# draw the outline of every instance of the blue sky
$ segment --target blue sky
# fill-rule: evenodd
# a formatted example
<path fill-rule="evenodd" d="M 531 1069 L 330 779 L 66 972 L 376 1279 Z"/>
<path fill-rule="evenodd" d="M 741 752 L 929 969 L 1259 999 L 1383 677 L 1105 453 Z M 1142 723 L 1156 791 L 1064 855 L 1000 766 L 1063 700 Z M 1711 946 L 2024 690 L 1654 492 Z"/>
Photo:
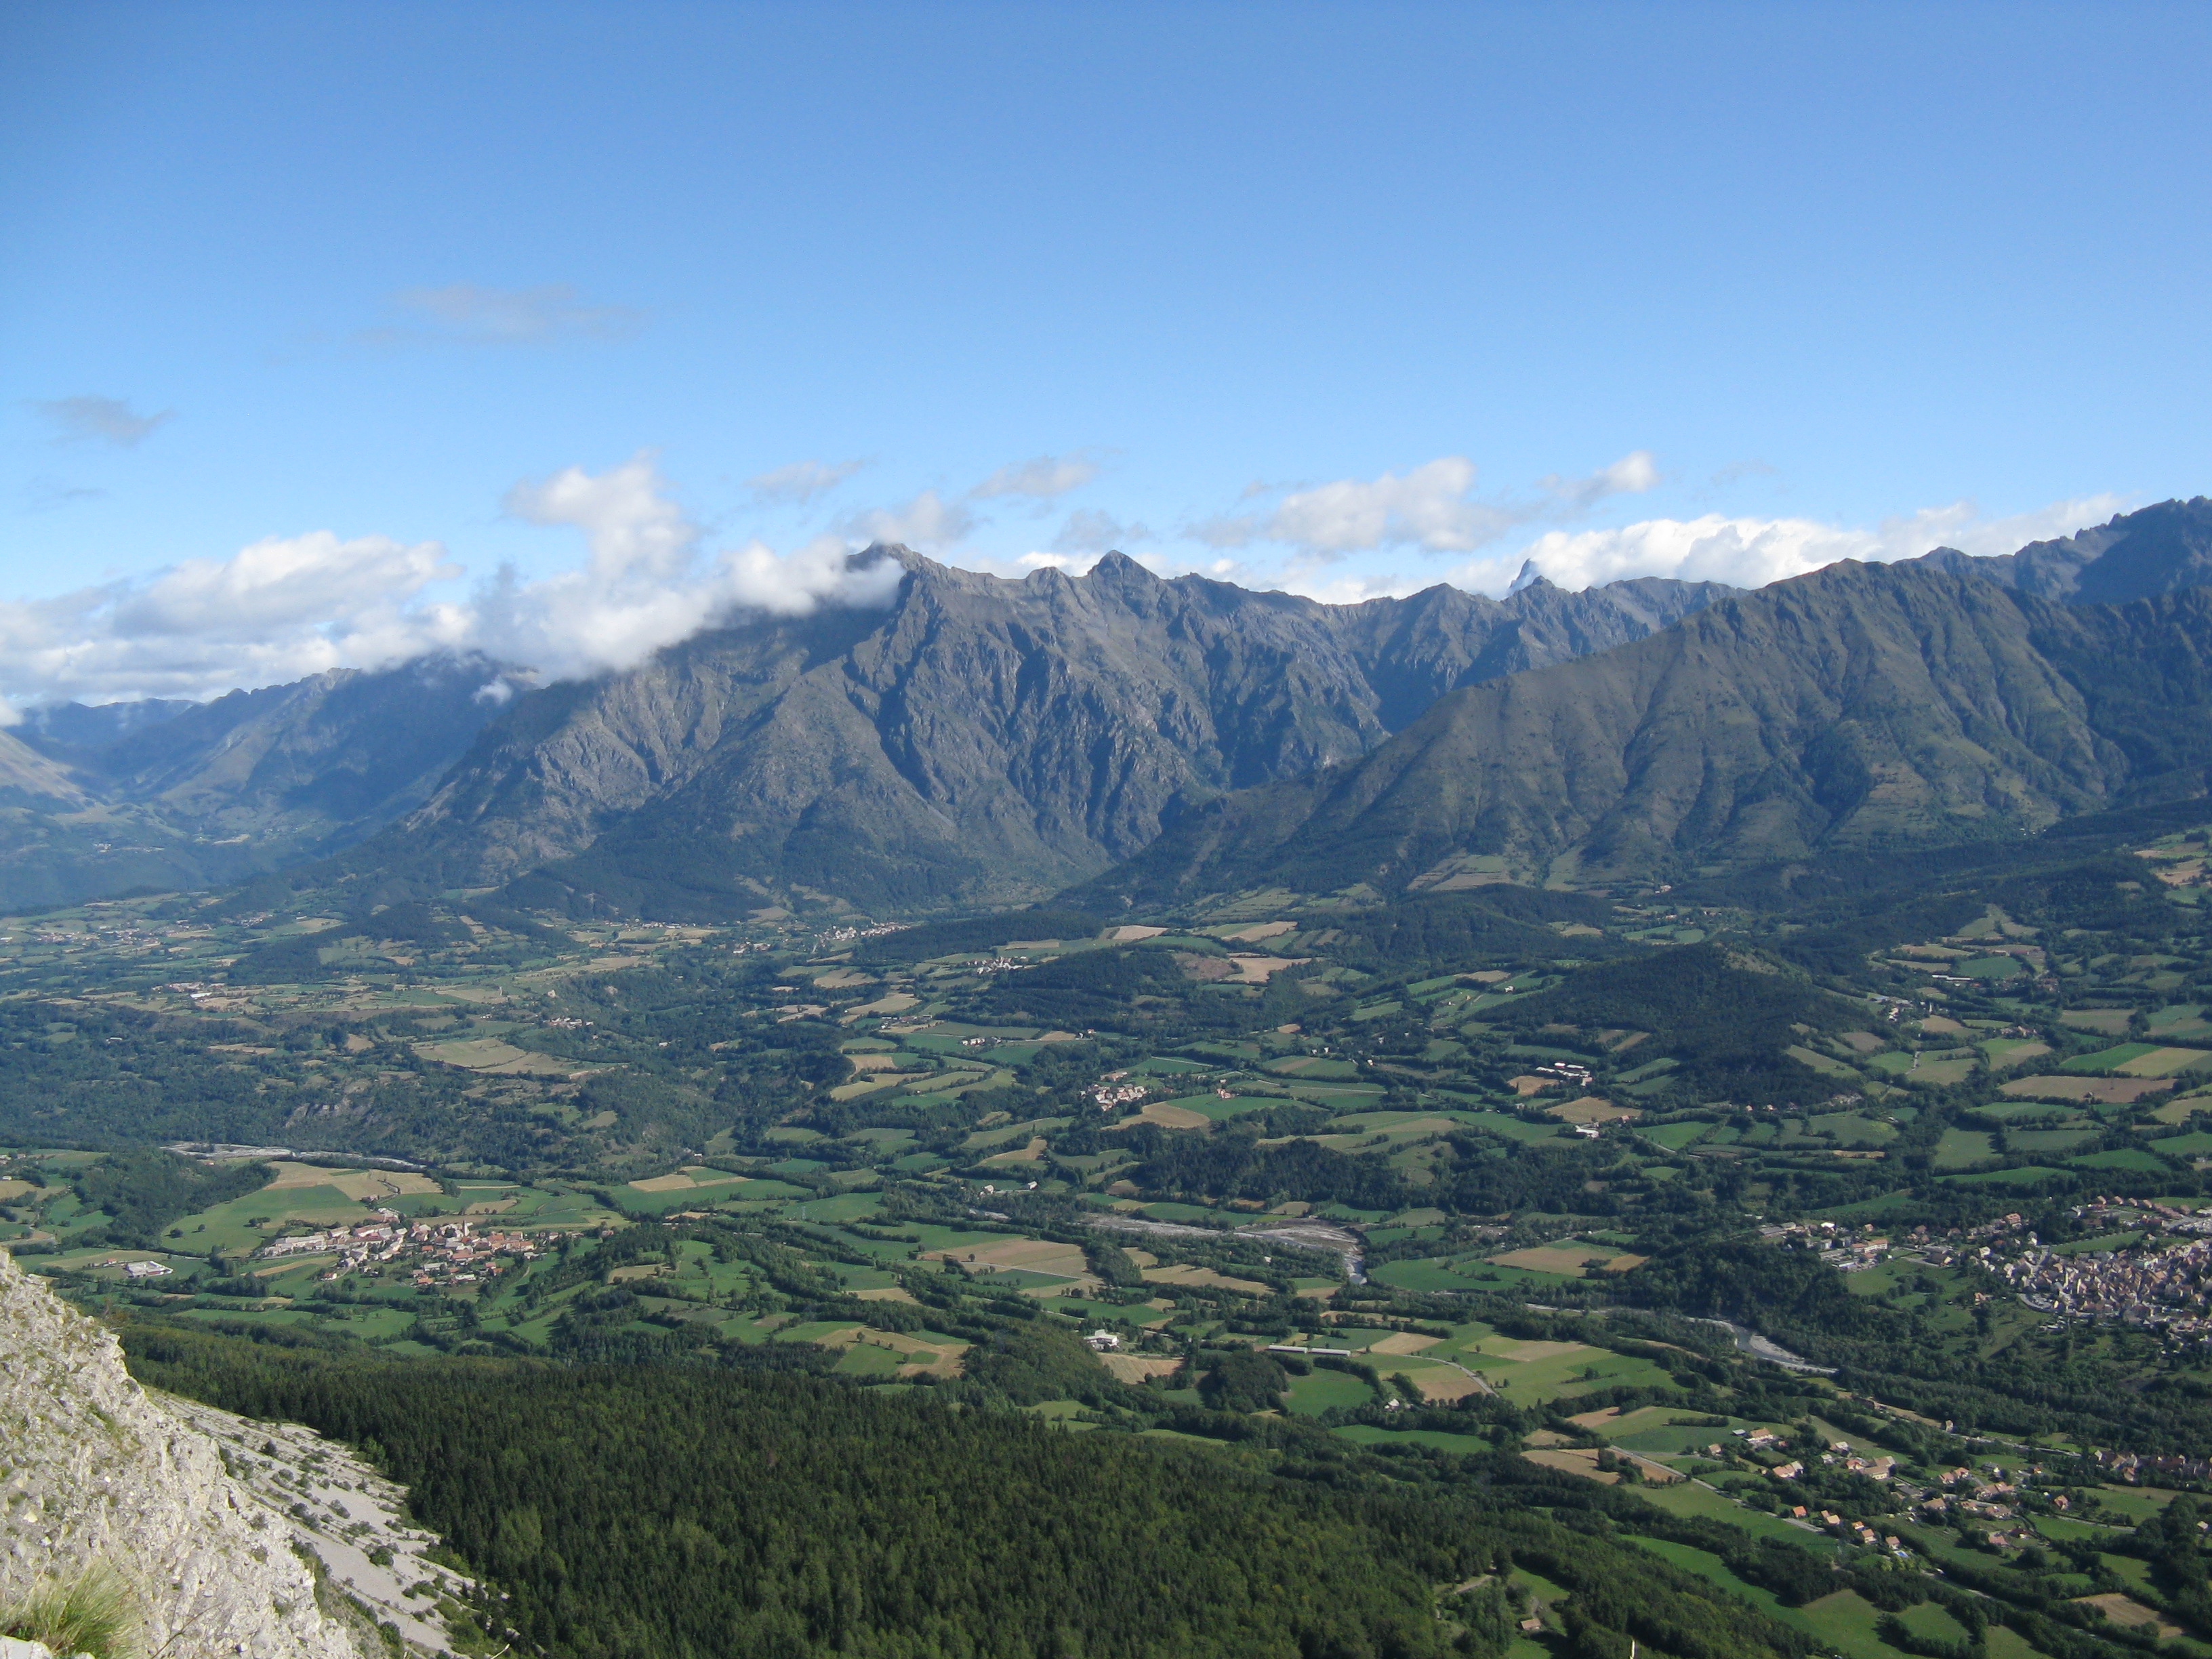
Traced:
<path fill-rule="evenodd" d="M 1120 546 L 1156 565 L 1346 599 L 1449 580 L 1498 592 L 1528 557 L 1569 584 L 1650 572 L 1759 581 L 1843 556 L 1898 556 L 1945 541 L 1986 553 L 2151 501 L 2208 488 L 2208 10 L 2155 6 L 46 4 L 0 12 L 0 694 L 192 695 L 459 642 L 578 672 L 628 659 L 733 604 L 868 602 L 836 556 L 875 534 L 897 535 L 951 562 L 1012 573 Z"/>

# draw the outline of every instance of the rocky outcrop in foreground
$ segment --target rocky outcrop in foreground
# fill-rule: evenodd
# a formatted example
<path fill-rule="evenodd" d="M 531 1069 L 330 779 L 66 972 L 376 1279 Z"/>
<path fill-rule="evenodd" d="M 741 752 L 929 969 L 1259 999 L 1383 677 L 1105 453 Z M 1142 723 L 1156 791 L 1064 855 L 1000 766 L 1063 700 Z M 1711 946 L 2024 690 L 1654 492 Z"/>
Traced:
<path fill-rule="evenodd" d="M 215 1443 L 173 1414 L 128 1375 L 115 1337 L 62 1302 L 0 1250 L 0 1608 L 13 1603 L 46 1582 L 72 1579 L 102 1563 L 128 1583 L 135 1604 L 138 1650 L 174 1659 L 362 1659 L 362 1651 L 345 1626 L 320 1610 L 311 1571 L 293 1552 L 286 1519 L 230 1478 Z"/>

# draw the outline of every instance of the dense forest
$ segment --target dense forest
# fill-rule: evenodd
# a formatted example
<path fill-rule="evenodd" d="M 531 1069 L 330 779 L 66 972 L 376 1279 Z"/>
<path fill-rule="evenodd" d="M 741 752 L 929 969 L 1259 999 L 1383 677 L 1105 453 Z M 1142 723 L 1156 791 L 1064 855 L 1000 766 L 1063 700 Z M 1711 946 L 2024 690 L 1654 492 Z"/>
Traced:
<path fill-rule="evenodd" d="M 1510 1578 L 1516 1560 L 1581 1587 L 1573 1651 L 1592 1656 L 1625 1651 L 1626 1632 L 1686 1659 L 1754 1659 L 1802 1651 L 1796 1635 L 1686 1575 L 1602 1540 L 1600 1521 L 1564 1527 L 1537 1509 L 1480 1490 L 1401 1492 L 1378 1480 L 1296 1481 L 1210 1453 L 1109 1433 L 1070 1434 L 1012 1414 L 861 1394 L 826 1380 L 690 1367 L 566 1368 L 499 1359 L 395 1363 L 270 1341 L 137 1325 L 129 1333 L 136 1368 L 147 1380 L 246 1413 L 300 1421 L 371 1449 L 411 1489 L 416 1511 L 509 1595 L 487 1619 L 547 1655 L 672 1659 L 713 1655 L 1062 1659 L 1203 1654 L 1270 1659 L 1395 1659 L 1503 1654 L 1514 1629 L 1508 1597 L 1473 1592 Z"/>

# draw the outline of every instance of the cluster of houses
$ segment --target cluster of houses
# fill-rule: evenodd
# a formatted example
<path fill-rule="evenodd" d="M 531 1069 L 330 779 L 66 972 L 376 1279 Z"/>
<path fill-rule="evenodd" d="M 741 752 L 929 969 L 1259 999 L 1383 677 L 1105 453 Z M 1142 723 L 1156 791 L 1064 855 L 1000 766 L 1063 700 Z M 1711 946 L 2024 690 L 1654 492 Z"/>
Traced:
<path fill-rule="evenodd" d="M 1895 1535 L 1881 1535 L 1865 1521 L 1849 1521 L 1829 1510 L 1817 1511 L 1818 1524 L 1841 1537 L 1869 1548 L 1882 1547 L 1901 1558 L 1910 1553 L 1901 1539 Z M 1806 1506 L 1799 1505 L 1790 1511 L 1796 1519 L 1812 1520 Z"/>
<path fill-rule="evenodd" d="M 2021 1512 L 2019 1487 L 1998 1468 L 1984 1474 L 1963 1467 L 1945 1470 L 1937 1479 L 1945 1491 L 1925 1497 L 1917 1507 L 1925 1519 L 1941 1522 L 1964 1517 L 1969 1521 L 1993 1523 L 1987 1535 L 1989 1543 L 2002 1549 L 2038 1541 L 2038 1536 Z M 2062 1492 L 2051 1497 L 2051 1506 L 2062 1512 L 2069 1507 L 2070 1500 Z"/>
<path fill-rule="evenodd" d="M 1150 1092 L 1150 1085 L 1143 1082 L 1124 1082 L 1129 1074 L 1125 1071 L 1115 1071 L 1106 1074 L 1090 1092 L 1090 1097 L 1102 1110 L 1110 1110 L 1118 1106 L 1143 1100 Z"/>
<path fill-rule="evenodd" d="M 1889 1237 L 1875 1235 L 1869 1224 L 1855 1231 L 1832 1222 L 1796 1222 L 1766 1225 L 1759 1231 L 1763 1242 L 1778 1244 L 1789 1243 L 1816 1251 L 1823 1263 L 1849 1273 L 1873 1267 L 1887 1258 L 1893 1246 Z"/>
<path fill-rule="evenodd" d="M 335 1254 L 340 1260 L 321 1276 L 328 1280 L 368 1267 L 409 1258 L 415 1261 L 414 1283 L 426 1285 L 441 1279 L 458 1283 L 471 1282 L 503 1272 L 502 1257 L 532 1260 L 544 1252 L 544 1236 L 496 1230 L 478 1232 L 471 1222 L 441 1220 L 404 1224 L 394 1212 L 380 1210 L 372 1223 L 277 1238 L 256 1254 L 263 1259 Z"/>
<path fill-rule="evenodd" d="M 817 945 L 849 945 L 861 940 L 886 936 L 904 930 L 904 924 L 883 924 L 864 927 L 847 927 L 832 929 L 817 935 Z"/>
<path fill-rule="evenodd" d="M 1594 1074 L 1590 1068 L 1572 1061 L 1559 1061 L 1554 1063 L 1537 1065 L 1533 1069 L 1537 1075 L 1549 1077 L 1579 1088 L 1588 1088 L 1593 1081 Z"/>
<path fill-rule="evenodd" d="M 2148 1476 L 2201 1480 L 2212 1479 L 2212 1459 L 2175 1454 L 2147 1456 L 2131 1453 L 2117 1453 L 2097 1449 L 2093 1455 L 2094 1461 L 2118 1479 L 2134 1484 Z"/>
<path fill-rule="evenodd" d="M 2158 1205 L 2136 1202 L 2123 1209 L 2107 1203 L 2081 1206 L 2075 1215 L 2094 1224 L 2108 1222 L 2146 1230 L 2148 1236 L 2130 1247 L 2064 1254 L 2045 1246 L 2032 1231 L 2013 1246 L 2018 1254 L 2007 1254 L 2004 1243 L 1978 1247 L 1974 1255 L 2033 1309 L 2061 1316 L 2110 1320 L 2202 1340 L 2212 1337 L 2212 1316 L 2206 1309 L 2212 1279 L 2212 1217 Z"/>

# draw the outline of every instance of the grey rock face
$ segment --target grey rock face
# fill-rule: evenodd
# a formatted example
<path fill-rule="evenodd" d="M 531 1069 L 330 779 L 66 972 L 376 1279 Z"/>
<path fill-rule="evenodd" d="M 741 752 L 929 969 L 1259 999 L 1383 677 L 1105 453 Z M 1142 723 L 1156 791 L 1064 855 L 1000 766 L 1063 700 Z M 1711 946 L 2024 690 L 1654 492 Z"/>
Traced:
<path fill-rule="evenodd" d="M 103 1562 L 133 1587 L 143 1650 L 179 1659 L 364 1659 L 345 1630 L 319 1610 L 313 1577 L 289 1548 L 286 1521 L 228 1477 L 216 1446 L 128 1376 L 114 1337 L 67 1306 L 0 1250 L 0 1601 L 12 1601 L 47 1577 L 70 1577 Z"/>

